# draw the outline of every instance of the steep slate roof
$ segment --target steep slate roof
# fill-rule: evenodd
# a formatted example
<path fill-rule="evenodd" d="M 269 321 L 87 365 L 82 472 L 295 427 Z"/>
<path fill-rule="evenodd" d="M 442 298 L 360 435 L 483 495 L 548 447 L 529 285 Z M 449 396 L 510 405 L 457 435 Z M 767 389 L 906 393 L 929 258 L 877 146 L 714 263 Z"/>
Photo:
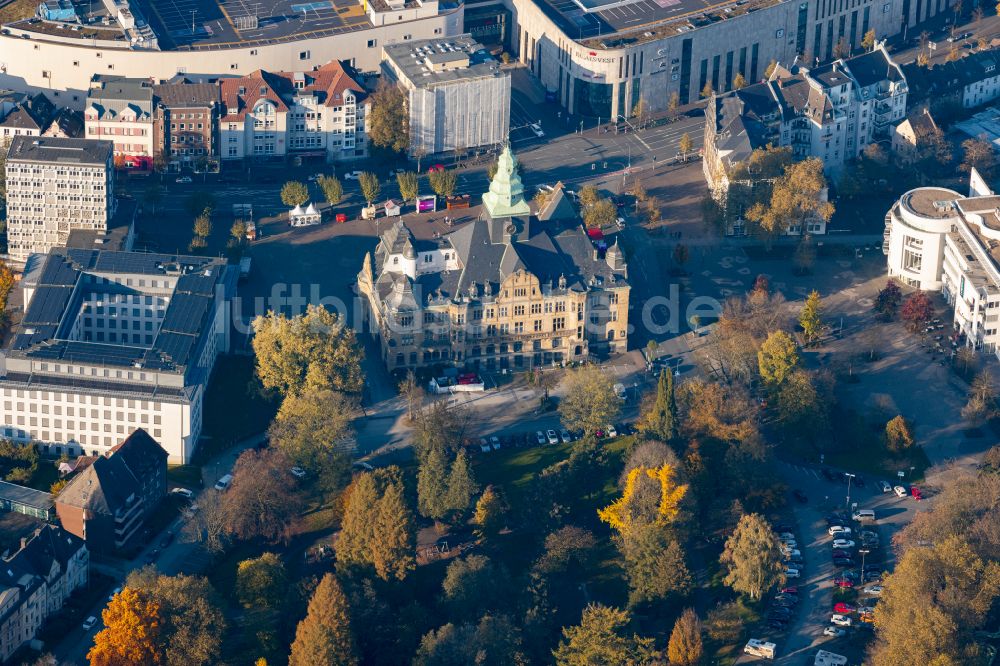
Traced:
<path fill-rule="evenodd" d="M 17 611 L 21 605 L 27 602 L 33 592 L 40 587 L 52 571 L 53 564 L 57 563 L 64 574 L 69 560 L 85 546 L 83 540 L 53 525 L 45 525 L 37 530 L 16 553 L 9 557 L 4 558 L 0 566 L 0 605 L 4 605 L 9 597 L 18 589 L 22 591 L 19 601 L 11 606 L 0 618 L 0 624 Z"/>
<path fill-rule="evenodd" d="M 942 95 L 960 93 L 964 87 L 992 77 L 1000 75 L 1000 52 L 989 50 L 970 54 L 956 61 L 942 63 L 930 68 L 919 66 L 915 63 L 904 65 L 903 70 L 911 93 L 914 99 L 920 100 Z"/>
<path fill-rule="evenodd" d="M 59 503 L 86 509 L 98 514 L 114 515 L 119 508 L 125 506 L 128 496 L 139 495 L 140 487 L 139 481 L 121 457 L 114 456 L 100 458 L 76 475 L 60 493 L 56 499 Z"/>
<path fill-rule="evenodd" d="M 14 129 L 26 129 L 41 132 L 47 128 L 55 112 L 55 107 L 44 94 L 40 93 L 34 96 L 27 96 L 16 105 L 14 109 L 3 118 L 0 127 L 8 127 Z"/>
<path fill-rule="evenodd" d="M 110 449 L 108 454 L 121 457 L 129 468 L 134 471 L 140 470 L 155 462 L 157 458 L 168 459 L 168 454 L 157 441 L 150 436 L 144 429 L 139 428 L 134 431 L 124 440 Z"/>
<path fill-rule="evenodd" d="M 88 108 L 93 107 L 97 112 L 99 118 L 109 117 L 115 119 L 121 116 L 125 111 L 130 109 L 135 112 L 140 120 L 151 116 L 153 104 L 153 85 L 150 79 L 118 77 L 95 77 L 95 81 L 88 93 Z"/>

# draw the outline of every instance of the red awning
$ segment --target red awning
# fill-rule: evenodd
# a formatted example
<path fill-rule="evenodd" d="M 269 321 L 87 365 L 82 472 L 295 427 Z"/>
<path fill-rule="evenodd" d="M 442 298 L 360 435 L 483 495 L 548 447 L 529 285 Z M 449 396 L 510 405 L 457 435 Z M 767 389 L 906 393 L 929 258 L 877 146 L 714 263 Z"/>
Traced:
<path fill-rule="evenodd" d="M 593 240 L 601 240 L 604 238 L 604 234 L 600 228 L 592 228 L 587 230 L 588 236 Z"/>

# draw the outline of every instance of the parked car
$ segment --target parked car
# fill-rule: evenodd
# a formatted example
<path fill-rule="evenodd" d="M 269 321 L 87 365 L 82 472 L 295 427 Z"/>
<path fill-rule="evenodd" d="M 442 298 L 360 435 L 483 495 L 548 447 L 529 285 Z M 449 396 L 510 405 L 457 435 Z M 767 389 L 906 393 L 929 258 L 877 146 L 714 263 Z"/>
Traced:
<path fill-rule="evenodd" d="M 538 123 L 530 123 L 530 127 L 535 136 L 541 138 L 545 136 L 545 134 L 541 127 Z"/>
<path fill-rule="evenodd" d="M 851 567 L 855 566 L 855 561 L 850 558 L 837 557 L 833 559 L 833 565 L 841 567 Z"/>
<path fill-rule="evenodd" d="M 893 488 L 893 490 L 896 496 L 901 498 L 906 497 L 907 493 L 907 489 L 902 485 L 898 485 Z"/>
<path fill-rule="evenodd" d="M 824 629 L 823 634 L 824 636 L 837 637 L 841 637 L 846 634 L 846 630 L 835 626 L 829 626 Z"/>
<path fill-rule="evenodd" d="M 344 178 L 347 180 L 359 180 L 360 176 L 362 172 L 358 170 L 354 170 L 344 174 Z"/>
<path fill-rule="evenodd" d="M 786 594 L 797 595 L 798 591 L 796 586 L 788 586 L 781 589 L 781 594 Z"/>
<path fill-rule="evenodd" d="M 541 430 L 536 431 L 536 440 L 539 445 L 545 445 L 547 442 L 545 435 Z"/>
<path fill-rule="evenodd" d="M 173 542 L 175 534 L 171 531 L 168 531 L 161 540 L 159 546 L 160 549 L 164 549 L 168 547 Z"/>
<path fill-rule="evenodd" d="M 883 587 L 879 585 L 871 585 L 864 588 L 863 591 L 865 594 L 877 597 L 881 595 L 883 591 Z"/>
<path fill-rule="evenodd" d="M 831 623 L 836 626 L 844 627 L 848 627 L 852 626 L 852 619 L 844 615 L 838 614 L 833 614 L 830 619 Z"/>
<path fill-rule="evenodd" d="M 177 495 L 184 498 L 189 500 L 193 498 L 194 493 L 190 489 L 180 487 L 176 487 L 171 490 L 171 494 Z"/>
<path fill-rule="evenodd" d="M 573 441 L 573 438 L 570 432 L 566 429 L 562 429 L 560 432 L 560 436 L 563 443 L 569 443 Z"/>
<path fill-rule="evenodd" d="M 832 544 L 834 549 L 847 549 L 854 548 L 856 544 L 853 540 L 845 539 L 835 539 Z"/>
<path fill-rule="evenodd" d="M 860 488 L 865 488 L 866 484 L 864 477 L 860 474 L 856 474 L 853 480 L 853 485 Z"/>
<path fill-rule="evenodd" d="M 97 618 L 94 616 L 90 616 L 83 622 L 82 627 L 84 631 L 88 631 L 94 627 L 97 622 Z"/>
<path fill-rule="evenodd" d="M 112 590 L 107 599 L 109 602 L 112 601 L 115 596 L 122 591 L 122 587 L 118 586 Z"/>
<path fill-rule="evenodd" d="M 847 589 L 850 589 L 854 587 L 854 581 L 844 576 L 834 578 L 833 582 L 836 587 Z"/>
<path fill-rule="evenodd" d="M 233 479 L 233 476 L 230 474 L 226 474 L 219 478 L 214 487 L 217 491 L 223 491 L 227 490 Z"/>
<path fill-rule="evenodd" d="M 182 184 L 189 184 L 193 182 L 192 178 L 189 176 L 180 176 L 175 179 L 175 183 Z"/>
<path fill-rule="evenodd" d="M 856 607 L 848 603 L 843 602 L 839 602 L 834 605 L 834 612 L 840 614 L 849 614 L 854 612 L 858 609 Z"/>
<path fill-rule="evenodd" d="M 291 474 L 297 478 L 302 478 L 306 476 L 305 470 L 297 466 L 293 466 L 290 470 Z"/>
<path fill-rule="evenodd" d="M 554 445 L 560 442 L 559 438 L 555 430 L 549 429 L 546 433 L 548 443 Z"/>
<path fill-rule="evenodd" d="M 866 615 L 875 613 L 875 608 L 871 606 L 863 606 L 858 608 L 857 607 L 857 612 L 861 615 Z"/>
<path fill-rule="evenodd" d="M 884 480 L 879 482 L 879 487 L 883 493 L 888 493 L 893 491 L 893 486 Z"/>
<path fill-rule="evenodd" d="M 615 428 L 614 425 L 608 425 L 607 428 L 607 436 L 611 438 L 614 438 L 618 436 L 618 433 Z"/>
<path fill-rule="evenodd" d="M 499 438 L 495 435 L 490 437 L 490 444 L 491 448 L 495 451 L 501 449 L 501 443 Z"/>
<path fill-rule="evenodd" d="M 850 551 L 839 549 L 837 549 L 832 552 L 832 557 L 836 558 L 837 557 L 853 557 L 853 555 Z"/>
<path fill-rule="evenodd" d="M 788 567 L 785 571 L 786 578 L 792 579 L 796 579 L 800 577 L 800 571 L 796 568 Z"/>
<path fill-rule="evenodd" d="M 847 522 L 847 518 L 845 514 L 837 512 L 826 515 L 825 519 L 828 526 L 838 525 L 842 525 Z"/>
<path fill-rule="evenodd" d="M 808 497 L 802 490 L 796 489 L 792 492 L 795 499 L 801 503 L 808 503 Z"/>
<path fill-rule="evenodd" d="M 921 490 L 917 487 L 911 487 L 911 496 L 915 498 L 915 499 L 919 501 L 923 499 L 923 495 Z"/>
<path fill-rule="evenodd" d="M 835 525 L 828 528 L 828 534 L 831 536 L 850 536 L 852 532 L 851 528 L 839 525 Z"/>
<path fill-rule="evenodd" d="M 801 557 L 801 552 L 797 549 L 792 548 L 783 552 L 784 556 L 787 559 L 797 558 Z"/>
<path fill-rule="evenodd" d="M 782 531 L 778 533 L 779 539 L 784 540 L 795 540 L 795 535 L 789 531 Z"/>

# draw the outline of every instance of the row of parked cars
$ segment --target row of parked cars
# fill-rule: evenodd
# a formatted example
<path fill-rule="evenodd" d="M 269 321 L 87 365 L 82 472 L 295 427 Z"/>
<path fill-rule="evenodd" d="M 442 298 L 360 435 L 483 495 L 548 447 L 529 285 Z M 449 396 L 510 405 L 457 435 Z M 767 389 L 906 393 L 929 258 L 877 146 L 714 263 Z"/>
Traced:
<path fill-rule="evenodd" d="M 826 636 L 837 637 L 845 635 L 849 628 L 860 625 L 869 626 L 874 622 L 874 606 L 882 592 L 881 582 L 884 566 L 872 560 L 879 560 L 880 538 L 875 525 L 876 516 L 873 510 L 862 509 L 854 512 L 849 522 L 845 513 L 839 512 L 827 516 L 828 533 L 832 540 L 833 564 L 844 569 L 833 579 L 837 589 L 856 589 L 860 594 L 858 603 L 843 601 L 835 602 L 829 625 L 822 633 Z M 860 568 L 855 569 L 858 555 L 862 556 Z"/>
<path fill-rule="evenodd" d="M 538 430 L 533 433 L 518 433 L 510 435 L 483 437 L 474 442 L 466 442 L 469 447 L 477 447 L 481 453 L 488 453 L 511 447 L 540 446 L 566 444 L 580 439 L 581 433 L 572 432 L 564 428 L 558 430 L 552 429 Z M 634 428 L 629 425 L 624 425 L 619 428 L 610 424 L 597 430 L 595 434 L 598 439 L 613 438 L 634 432 Z"/>

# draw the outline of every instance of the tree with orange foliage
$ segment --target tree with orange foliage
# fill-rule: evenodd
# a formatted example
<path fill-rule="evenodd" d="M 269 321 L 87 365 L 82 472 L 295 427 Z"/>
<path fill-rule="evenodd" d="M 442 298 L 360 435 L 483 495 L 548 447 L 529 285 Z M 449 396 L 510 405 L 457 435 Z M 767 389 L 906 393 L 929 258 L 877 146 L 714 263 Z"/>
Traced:
<path fill-rule="evenodd" d="M 668 463 L 659 467 L 651 468 L 640 466 L 633 469 L 628 473 L 622 497 L 607 507 L 598 511 L 598 517 L 626 537 L 635 527 L 651 524 L 668 525 L 676 520 L 680 512 L 680 505 L 688 490 L 688 484 L 679 483 L 676 469 Z M 653 498 L 643 485 L 649 484 L 649 480 L 654 481 L 658 492 Z"/>
<path fill-rule="evenodd" d="M 95 637 L 93 646 L 87 654 L 90 666 L 132 666 L 136 664 L 151 665 L 164 664 L 163 655 L 158 642 L 161 625 L 160 604 L 146 598 L 134 589 L 126 587 L 115 596 L 102 613 L 102 617 L 105 627 Z"/>

